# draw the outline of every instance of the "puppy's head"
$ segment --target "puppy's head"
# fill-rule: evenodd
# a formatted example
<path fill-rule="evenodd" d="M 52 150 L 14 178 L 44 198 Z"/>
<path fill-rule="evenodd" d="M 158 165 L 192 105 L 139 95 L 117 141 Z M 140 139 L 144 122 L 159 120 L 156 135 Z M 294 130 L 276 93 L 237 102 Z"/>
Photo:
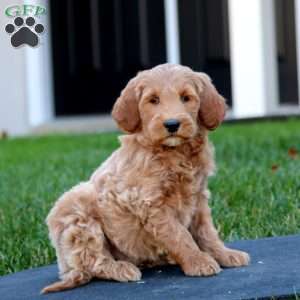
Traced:
<path fill-rule="evenodd" d="M 172 147 L 175 147 L 194 137 L 199 130 L 207 129 L 212 130 L 216 128 L 224 119 L 226 109 L 226 105 L 224 99 L 217 91 L 206 74 L 192 71 L 190 68 L 178 65 L 164 64 L 149 70 L 141 72 L 129 82 L 117 100 L 112 111 L 112 115 L 122 130 L 128 133 L 133 133 L 140 132 L 154 144 L 160 144 Z"/>

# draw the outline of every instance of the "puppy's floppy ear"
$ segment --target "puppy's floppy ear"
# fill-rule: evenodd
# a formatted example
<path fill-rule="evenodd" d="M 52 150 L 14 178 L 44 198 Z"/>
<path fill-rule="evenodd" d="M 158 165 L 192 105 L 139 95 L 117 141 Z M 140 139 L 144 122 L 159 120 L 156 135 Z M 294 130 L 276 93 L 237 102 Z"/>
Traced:
<path fill-rule="evenodd" d="M 119 128 L 126 132 L 131 133 L 137 131 L 140 123 L 140 117 L 138 107 L 138 97 L 139 97 L 137 89 L 137 78 L 135 77 L 129 81 L 126 87 L 122 91 L 120 96 L 115 103 L 112 112 L 112 116 L 117 123 Z"/>
<path fill-rule="evenodd" d="M 227 106 L 224 99 L 218 92 L 215 87 L 212 83 L 210 77 L 204 73 L 196 73 L 197 79 L 198 84 L 197 84 L 201 102 L 200 103 L 200 108 L 198 116 L 198 120 L 200 124 L 204 125 L 207 129 L 212 130 L 216 128 L 221 124 L 225 117 Z"/>

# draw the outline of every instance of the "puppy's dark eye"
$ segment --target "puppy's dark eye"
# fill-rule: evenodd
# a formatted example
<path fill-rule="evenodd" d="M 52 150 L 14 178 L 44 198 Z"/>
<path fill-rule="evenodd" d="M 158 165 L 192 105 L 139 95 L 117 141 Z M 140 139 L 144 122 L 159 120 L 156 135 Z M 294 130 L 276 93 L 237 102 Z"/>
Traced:
<path fill-rule="evenodd" d="M 160 100 L 159 97 L 155 96 L 154 96 L 150 98 L 149 102 L 152 104 L 159 104 Z"/>
<path fill-rule="evenodd" d="M 182 95 L 181 97 L 181 101 L 184 102 L 189 102 L 191 98 L 189 97 L 191 96 L 186 95 Z"/>

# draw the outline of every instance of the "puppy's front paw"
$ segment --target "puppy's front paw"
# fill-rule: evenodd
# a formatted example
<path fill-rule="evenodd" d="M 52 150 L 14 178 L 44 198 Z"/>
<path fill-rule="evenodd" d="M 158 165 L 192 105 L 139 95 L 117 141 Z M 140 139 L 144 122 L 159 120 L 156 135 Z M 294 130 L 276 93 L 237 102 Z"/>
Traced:
<path fill-rule="evenodd" d="M 249 264 L 250 262 L 250 257 L 248 253 L 241 251 L 225 248 L 216 258 L 220 265 L 226 267 L 236 267 L 245 266 Z"/>
<path fill-rule="evenodd" d="M 116 280 L 123 282 L 133 281 L 137 281 L 141 279 L 142 275 L 140 270 L 133 264 L 129 262 L 123 261 L 118 261 L 117 264 L 116 272 L 117 272 L 116 276 Z"/>
<path fill-rule="evenodd" d="M 211 276 L 217 274 L 221 271 L 221 269 L 219 265 L 213 258 L 206 254 L 203 254 L 195 258 L 189 259 L 184 263 L 183 269 L 184 273 L 189 276 Z"/>

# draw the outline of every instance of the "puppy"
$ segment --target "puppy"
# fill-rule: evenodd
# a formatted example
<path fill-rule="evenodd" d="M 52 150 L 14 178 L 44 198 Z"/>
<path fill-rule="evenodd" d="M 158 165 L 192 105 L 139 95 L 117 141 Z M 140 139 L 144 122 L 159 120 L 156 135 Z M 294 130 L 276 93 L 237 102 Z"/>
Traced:
<path fill-rule="evenodd" d="M 141 280 L 141 267 L 171 264 L 178 264 L 187 276 L 209 276 L 221 272 L 220 266 L 229 267 L 243 266 L 249 264 L 249 257 L 247 253 L 227 248 L 220 239 L 212 221 L 210 209 L 208 205 L 209 192 L 207 186 L 207 178 L 213 174 L 215 166 L 213 148 L 208 139 L 208 131 L 217 128 L 224 119 L 226 107 L 224 99 L 217 91 L 206 74 L 194 72 L 188 67 L 170 64 L 163 64 L 152 69 L 141 72 L 129 82 L 114 105 L 112 115 L 120 128 L 128 134 L 120 138 L 121 146 L 98 168 L 87 182 L 81 183 L 62 195 L 53 208 L 47 218 L 51 241 L 56 250 L 61 281 L 44 288 L 43 292 L 52 292 L 72 288 L 86 283 L 93 278 L 107 279 L 123 282 Z"/>

